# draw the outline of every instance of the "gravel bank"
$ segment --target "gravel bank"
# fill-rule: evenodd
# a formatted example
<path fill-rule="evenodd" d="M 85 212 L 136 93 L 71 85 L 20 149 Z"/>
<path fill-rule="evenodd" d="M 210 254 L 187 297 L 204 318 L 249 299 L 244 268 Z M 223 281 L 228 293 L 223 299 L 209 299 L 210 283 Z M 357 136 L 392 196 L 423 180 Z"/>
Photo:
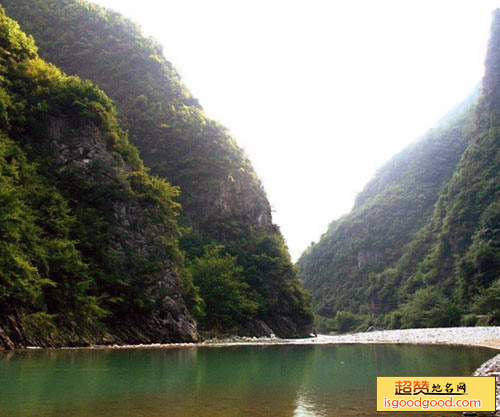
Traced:
<path fill-rule="evenodd" d="M 486 362 L 479 368 L 475 371 L 474 376 L 496 376 L 496 407 L 497 411 L 496 414 L 500 416 L 500 353 L 494 357 Z"/>
<path fill-rule="evenodd" d="M 500 350 L 500 327 L 459 327 L 457 328 L 433 328 L 421 329 L 387 330 L 343 335 L 329 336 L 320 336 L 316 339 L 318 343 L 396 343 L 421 344 L 439 344 L 462 345 L 469 345 L 490 347 Z"/>
<path fill-rule="evenodd" d="M 335 335 L 320 335 L 314 338 L 302 339 L 250 338 L 234 338 L 226 340 L 212 340 L 204 342 L 202 345 L 214 346 L 221 346 L 247 344 L 324 344 L 369 343 L 392 343 L 415 344 L 439 344 L 458 345 L 481 346 L 493 348 L 500 350 L 500 327 L 459 327 L 455 328 L 433 328 L 419 329 L 387 330 L 347 334 Z"/>
<path fill-rule="evenodd" d="M 251 337 L 235 337 L 224 339 L 213 339 L 198 343 L 177 343 L 165 344 L 94 346 L 90 348 L 118 349 L 143 348 L 176 348 L 201 346 L 216 347 L 246 345 L 312 345 L 335 344 L 348 344 L 359 343 L 363 344 L 378 343 L 423 344 L 437 344 L 479 346 L 487 347 L 500 350 L 500 326 L 495 327 L 470 327 L 387 330 L 357 333 L 333 335 L 319 335 L 315 337 L 300 339 L 281 339 L 274 337 L 265 337 L 261 338 Z M 72 349 L 83 349 L 81 348 L 68 348 Z"/>

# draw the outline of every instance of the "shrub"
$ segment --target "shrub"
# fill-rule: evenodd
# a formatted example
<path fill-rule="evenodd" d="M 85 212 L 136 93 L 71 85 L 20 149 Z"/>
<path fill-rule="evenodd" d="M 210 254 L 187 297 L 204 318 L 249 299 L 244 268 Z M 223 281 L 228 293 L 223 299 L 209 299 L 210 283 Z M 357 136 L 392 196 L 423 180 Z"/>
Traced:
<path fill-rule="evenodd" d="M 489 316 L 488 325 L 500 325 L 500 279 L 498 279 L 492 283 L 490 287 L 481 291 L 473 300 L 473 309 L 476 313 L 485 314 Z"/>
<path fill-rule="evenodd" d="M 338 331 L 344 333 L 356 329 L 360 325 L 362 321 L 361 317 L 349 311 L 338 311 L 335 317 L 336 325 Z"/>
<path fill-rule="evenodd" d="M 401 328 L 401 320 L 403 315 L 401 311 L 398 310 L 391 312 L 388 318 L 388 324 L 391 329 L 397 329 Z"/>
<path fill-rule="evenodd" d="M 402 306 L 401 311 L 402 315 L 401 322 L 403 328 L 441 327 L 450 327 L 459 325 L 460 317 L 460 312 L 456 306 L 441 293 L 433 287 L 427 287 L 418 290 L 410 301 Z"/>

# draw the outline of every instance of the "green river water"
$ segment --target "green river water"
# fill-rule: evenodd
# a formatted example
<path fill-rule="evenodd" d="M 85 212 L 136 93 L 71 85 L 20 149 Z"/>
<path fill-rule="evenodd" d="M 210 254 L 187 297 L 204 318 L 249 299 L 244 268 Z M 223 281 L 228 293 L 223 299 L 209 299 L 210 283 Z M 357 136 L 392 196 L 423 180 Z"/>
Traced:
<path fill-rule="evenodd" d="M 35 350 L 0 353 L 0 416 L 15 417 L 33 416 L 42 417 L 90 416 L 95 417 L 134 417 L 193 416 L 212 417 L 367 416 L 384 415 L 375 411 L 376 376 L 466 376 L 495 354 L 491 349 L 443 346 L 393 345 L 286 345 L 280 346 L 188 347 L 184 348 L 108 350 Z M 395 417 L 403 413 L 386 413 Z M 423 414 L 413 412 L 412 417 Z"/>

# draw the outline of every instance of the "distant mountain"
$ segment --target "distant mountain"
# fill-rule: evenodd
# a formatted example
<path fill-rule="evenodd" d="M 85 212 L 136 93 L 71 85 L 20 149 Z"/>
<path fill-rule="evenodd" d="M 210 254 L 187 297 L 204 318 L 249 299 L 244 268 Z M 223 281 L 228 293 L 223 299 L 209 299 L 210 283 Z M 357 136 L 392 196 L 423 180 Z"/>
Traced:
<path fill-rule="evenodd" d="M 500 322 L 500 193 L 499 118 L 500 88 L 500 10 L 494 12 L 494 19 L 486 63 L 486 72 L 481 93 L 473 95 L 418 141 L 394 157 L 380 169 L 357 198 L 352 212 L 332 223 L 319 242 L 309 247 L 298 261 L 305 285 L 312 293 L 314 306 L 319 315 L 328 319 L 319 320 L 325 329 L 339 329 L 365 328 L 375 325 L 383 327 L 415 327 Z"/>
<path fill-rule="evenodd" d="M 201 329 L 213 332 L 258 335 L 273 333 L 285 337 L 302 336 L 310 332 L 313 318 L 309 298 L 303 289 L 279 229 L 272 221 L 270 205 L 251 163 L 224 127 L 207 118 L 198 102 L 184 86 L 172 64 L 165 59 L 160 45 L 153 40 L 144 37 L 137 26 L 117 13 L 82 0 L 1 0 L 8 15 L 17 20 L 25 32 L 34 36 L 41 57 L 61 68 L 65 73 L 94 81 L 115 103 L 120 126 L 127 131 L 131 142 L 138 148 L 140 156 L 151 173 L 165 179 L 181 190 L 178 199 L 182 207 L 178 220 L 180 227 L 179 247 L 183 255 L 179 261 L 183 266 L 180 274 L 183 296 L 189 309 L 195 316 Z"/>

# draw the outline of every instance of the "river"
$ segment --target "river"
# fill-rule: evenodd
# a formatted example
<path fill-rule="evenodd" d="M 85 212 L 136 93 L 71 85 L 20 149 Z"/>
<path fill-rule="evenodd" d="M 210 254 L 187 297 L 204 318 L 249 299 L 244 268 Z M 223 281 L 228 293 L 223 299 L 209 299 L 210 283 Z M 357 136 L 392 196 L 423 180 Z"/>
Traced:
<path fill-rule="evenodd" d="M 274 417 L 380 416 L 385 414 L 375 412 L 376 376 L 462 376 L 469 375 L 496 352 L 488 348 L 450 346 L 345 344 L 347 345 L 315 345 L 192 347 L 153 349 L 87 349 L 65 350 L 28 350 L 0 353 L 0 415 L 7 417 L 67 417 L 116 417 L 178 417 L 182 416 L 219 417 Z"/>

